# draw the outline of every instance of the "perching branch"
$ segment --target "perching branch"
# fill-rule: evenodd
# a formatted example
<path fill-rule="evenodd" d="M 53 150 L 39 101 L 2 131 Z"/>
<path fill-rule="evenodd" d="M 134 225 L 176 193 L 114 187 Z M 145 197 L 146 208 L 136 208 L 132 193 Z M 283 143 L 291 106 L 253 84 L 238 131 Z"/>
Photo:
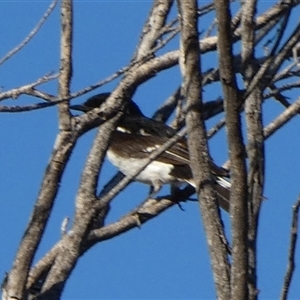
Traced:
<path fill-rule="evenodd" d="M 41 99 L 46 102 L 22 106 L 0 107 L 0 112 L 12 112 L 29 111 L 59 104 L 59 133 L 42 181 L 39 193 L 30 220 L 20 244 L 13 267 L 3 285 L 7 300 L 24 299 L 37 293 L 39 299 L 59 299 L 66 283 L 81 256 L 96 244 L 120 235 L 153 219 L 180 201 L 188 199 L 195 191 L 189 188 L 157 199 L 148 199 L 131 211 L 125 213 L 118 221 L 105 225 L 111 202 L 136 176 L 125 177 L 120 174 L 99 193 L 98 179 L 101 175 L 103 159 L 112 133 L 115 128 L 124 108 L 141 85 L 163 71 L 180 64 L 184 82 L 180 88 L 174 87 L 175 94 L 164 103 L 155 118 L 165 122 L 175 110 L 174 127 L 181 128 L 186 120 L 193 175 L 197 184 L 197 192 L 209 246 L 217 292 L 220 299 L 238 298 L 243 299 L 256 299 L 256 235 L 264 178 L 263 166 L 264 152 L 264 141 L 300 112 L 300 100 L 289 99 L 281 92 L 300 87 L 295 78 L 300 75 L 296 61 L 286 66 L 287 60 L 297 55 L 300 27 L 296 24 L 288 37 L 288 31 L 285 27 L 300 0 L 288 1 L 279 1 L 259 16 L 255 16 L 256 0 L 245 1 L 234 17 L 230 15 L 229 1 L 217 1 L 197 10 L 195 0 L 178 0 L 180 16 L 181 45 L 180 50 L 171 51 L 165 47 L 177 35 L 179 19 L 170 15 L 173 1 L 155 1 L 147 19 L 136 51 L 131 62 L 110 76 L 74 92 L 70 88 L 72 76 L 72 40 L 73 28 L 71 0 L 62 0 L 61 43 L 59 83 L 59 94 L 55 95 L 37 89 L 37 86 L 57 77 L 49 74 L 29 84 L 0 93 L 0 101 L 26 94 Z M 87 131 L 100 126 L 82 173 L 76 199 L 75 216 L 69 231 L 65 227 L 61 238 L 51 250 L 33 267 L 32 263 L 38 246 L 43 236 L 60 184 L 64 184 L 62 176 L 78 139 Z M 231 213 L 233 244 L 232 259 L 229 259 L 228 245 L 213 188 L 213 179 L 210 171 L 207 139 L 223 127 L 227 125 L 232 180 Z M 70 100 L 83 95 L 120 77 L 116 88 L 102 106 L 79 116 L 72 116 L 69 110 Z M 205 126 L 206 108 L 210 102 L 202 103 L 202 93 L 206 93 L 206 86 L 222 82 L 224 93 L 219 101 L 218 96 L 205 95 L 205 100 L 218 99 L 212 104 L 217 116 L 222 110 L 222 99 L 224 98 L 226 114 L 207 134 Z M 263 100 L 271 97 L 287 108 L 270 124 L 263 130 L 261 121 Z M 255 51 L 276 28 L 280 28 L 272 50 L 267 56 L 255 57 Z M 220 65 L 213 60 L 214 64 L 201 73 L 200 53 L 205 58 L 215 54 L 217 45 L 220 53 Z M 179 135 L 170 140 L 161 148 L 150 155 L 148 160 L 138 172 L 187 132 L 183 130 Z M 216 36 L 214 18 L 210 29 L 201 19 L 205 13 L 209 18 L 216 8 L 219 31 Z M 294 254 L 291 249 L 290 267 L 287 273 L 282 294 L 286 299 L 291 277 Z M 247 126 L 247 153 L 243 143 L 240 118 L 245 115 Z M 39 29 L 37 28 L 12 52 L 2 59 L 1 64 L 24 46 Z M 242 46 L 242 51 L 234 57 L 231 50 L 238 40 Z M 235 78 L 237 74 L 241 75 L 244 85 L 239 92 Z M 199 40 L 197 21 L 200 15 L 200 32 L 209 32 L 206 36 Z M 54 0 L 38 26 L 46 20 L 56 2 Z M 247 156 L 249 168 L 246 173 L 245 162 Z M 248 259 L 247 252 L 252 246 L 251 252 Z M 99 115 L 107 117 L 102 121 Z M 250 226 L 249 236 L 245 234 Z"/>

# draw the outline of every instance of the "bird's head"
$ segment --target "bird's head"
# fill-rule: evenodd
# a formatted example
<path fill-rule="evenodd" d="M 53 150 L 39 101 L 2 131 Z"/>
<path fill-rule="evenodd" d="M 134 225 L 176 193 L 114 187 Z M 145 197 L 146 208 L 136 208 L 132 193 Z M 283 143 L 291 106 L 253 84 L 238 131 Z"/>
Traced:
<path fill-rule="evenodd" d="M 101 104 L 105 102 L 110 95 L 112 93 L 102 93 L 93 96 L 87 99 L 83 104 L 77 105 L 71 105 L 70 107 L 71 109 L 80 111 L 85 112 L 91 111 L 93 109 L 101 106 Z M 143 116 L 143 114 L 136 103 L 131 100 L 128 104 L 127 104 L 125 113 L 128 115 L 135 116 Z"/>

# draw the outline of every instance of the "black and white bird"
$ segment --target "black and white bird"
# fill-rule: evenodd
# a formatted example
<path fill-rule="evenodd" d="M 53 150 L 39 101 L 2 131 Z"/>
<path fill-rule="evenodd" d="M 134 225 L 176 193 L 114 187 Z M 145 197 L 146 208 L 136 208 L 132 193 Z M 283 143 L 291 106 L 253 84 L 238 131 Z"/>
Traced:
<path fill-rule="evenodd" d="M 114 165 L 125 175 L 131 175 L 135 173 L 147 159 L 150 153 L 154 151 L 164 144 L 167 140 L 176 134 L 176 130 L 161 122 L 145 117 L 135 102 L 131 101 L 127 104 L 125 112 L 112 136 L 107 154 L 108 159 Z M 135 177 L 135 180 L 151 185 L 154 194 L 160 189 L 163 184 L 183 182 L 187 183 L 195 187 L 190 166 L 189 155 L 186 139 L 182 137 L 180 140 L 164 152 L 147 166 L 147 167 Z M 229 177 L 228 171 L 211 162 L 211 167 L 215 180 L 215 184 L 219 205 L 228 212 L 229 209 L 229 194 L 231 185 L 227 178 Z M 71 109 L 87 112 L 99 106 L 109 97 L 110 93 L 102 93 L 89 98 L 86 102 L 81 105 L 72 105 Z"/>

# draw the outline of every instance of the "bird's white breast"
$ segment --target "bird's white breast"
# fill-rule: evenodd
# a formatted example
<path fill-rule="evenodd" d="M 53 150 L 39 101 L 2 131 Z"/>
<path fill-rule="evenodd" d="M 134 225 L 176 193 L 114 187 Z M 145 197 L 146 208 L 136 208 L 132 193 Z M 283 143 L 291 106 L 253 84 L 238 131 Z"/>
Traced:
<path fill-rule="evenodd" d="M 140 181 L 144 183 L 151 184 L 154 182 L 161 182 L 162 184 L 167 183 L 174 181 L 174 177 L 170 173 L 173 168 L 172 164 L 167 164 L 156 161 L 152 161 L 134 180 Z M 107 156 L 110 161 L 114 165 L 119 168 L 119 169 L 123 174 L 131 176 L 145 163 L 146 159 L 125 158 L 115 155 L 113 151 L 107 150 Z"/>

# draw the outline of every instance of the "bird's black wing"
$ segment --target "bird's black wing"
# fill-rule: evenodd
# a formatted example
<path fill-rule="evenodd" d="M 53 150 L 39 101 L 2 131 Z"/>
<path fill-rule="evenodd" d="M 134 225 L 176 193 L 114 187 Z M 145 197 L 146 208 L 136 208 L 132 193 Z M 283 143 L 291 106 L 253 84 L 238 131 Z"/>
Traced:
<path fill-rule="evenodd" d="M 114 148 L 112 149 L 117 152 L 121 156 L 131 156 L 137 158 L 147 158 L 149 155 L 151 153 L 162 146 L 169 138 L 165 137 L 149 135 L 137 135 L 124 132 L 120 132 L 116 131 L 113 136 L 114 142 L 109 146 Z M 156 160 L 167 164 L 171 164 L 176 166 L 189 165 L 190 163 L 188 150 L 185 138 L 183 138 L 161 154 L 156 159 Z M 211 162 L 211 167 L 214 174 L 218 176 L 228 176 L 228 171 L 223 168 L 216 165 L 215 163 Z"/>

